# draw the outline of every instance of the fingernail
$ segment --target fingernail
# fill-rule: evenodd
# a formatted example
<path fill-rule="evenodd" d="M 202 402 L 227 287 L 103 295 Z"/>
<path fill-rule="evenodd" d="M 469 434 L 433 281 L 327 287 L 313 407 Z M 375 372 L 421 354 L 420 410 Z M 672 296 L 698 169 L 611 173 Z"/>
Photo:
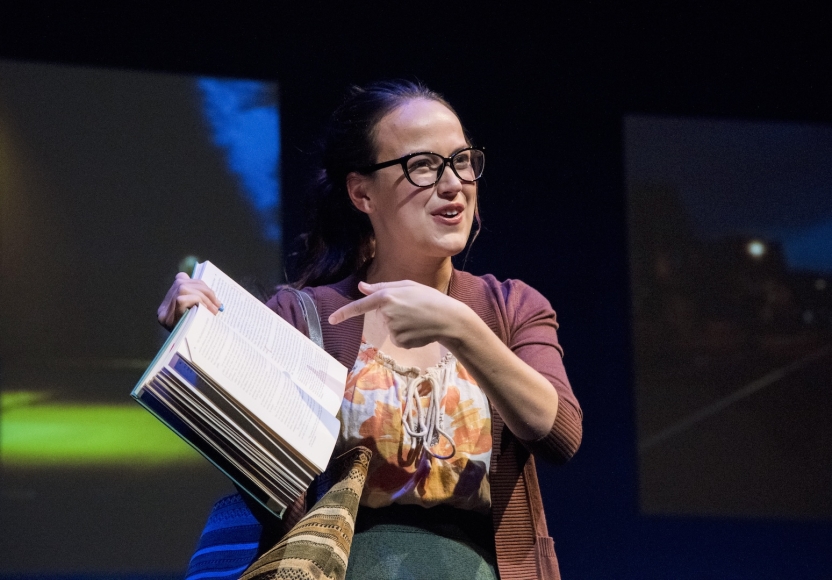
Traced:
<path fill-rule="evenodd" d="M 224 308 L 225 309 L 223 304 L 220 304 L 219 308 L 218 306 L 218 311 L 220 312 L 224 312 Z"/>

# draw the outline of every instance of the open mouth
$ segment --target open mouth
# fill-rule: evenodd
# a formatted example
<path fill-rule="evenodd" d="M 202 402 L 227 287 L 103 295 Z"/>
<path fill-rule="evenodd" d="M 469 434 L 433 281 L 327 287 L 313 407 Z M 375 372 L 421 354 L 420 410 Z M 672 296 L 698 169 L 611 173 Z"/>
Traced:
<path fill-rule="evenodd" d="M 461 215 L 464 211 L 464 206 L 455 203 L 453 204 L 448 204 L 439 208 L 434 211 L 432 215 L 443 218 L 448 219 L 452 219 L 456 218 Z"/>

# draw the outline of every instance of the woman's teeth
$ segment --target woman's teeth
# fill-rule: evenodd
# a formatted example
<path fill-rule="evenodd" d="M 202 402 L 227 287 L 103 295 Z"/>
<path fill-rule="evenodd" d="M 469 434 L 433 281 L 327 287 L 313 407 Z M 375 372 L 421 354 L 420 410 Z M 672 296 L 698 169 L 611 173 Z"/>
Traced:
<path fill-rule="evenodd" d="M 455 210 L 451 211 L 447 211 L 442 213 L 441 215 L 442 215 L 445 217 L 455 217 L 459 212 Z"/>

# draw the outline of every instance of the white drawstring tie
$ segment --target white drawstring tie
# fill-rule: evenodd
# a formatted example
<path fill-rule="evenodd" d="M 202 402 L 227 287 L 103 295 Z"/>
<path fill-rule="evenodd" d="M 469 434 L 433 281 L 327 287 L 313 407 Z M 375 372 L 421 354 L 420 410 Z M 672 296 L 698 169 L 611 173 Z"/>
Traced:
<path fill-rule="evenodd" d="M 414 449 L 421 441 L 423 449 L 426 453 L 437 459 L 448 459 L 454 456 L 456 451 L 455 443 L 450 435 L 443 429 L 444 415 L 441 403 L 443 397 L 447 391 L 447 384 L 454 382 L 454 358 L 446 359 L 442 364 L 430 368 L 423 374 L 410 378 L 407 385 L 405 396 L 405 404 L 402 420 L 404 430 L 413 441 L 412 445 Z M 451 451 L 449 455 L 438 455 L 430 449 L 439 443 L 441 435 L 451 444 Z M 425 382 L 429 383 L 430 389 L 428 409 L 423 408 L 418 387 Z"/>

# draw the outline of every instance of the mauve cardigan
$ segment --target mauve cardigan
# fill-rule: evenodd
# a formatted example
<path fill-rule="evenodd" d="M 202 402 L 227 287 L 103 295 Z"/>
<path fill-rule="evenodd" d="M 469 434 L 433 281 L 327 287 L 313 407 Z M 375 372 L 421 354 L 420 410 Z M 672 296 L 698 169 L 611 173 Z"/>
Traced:
<path fill-rule="evenodd" d="M 448 294 L 472 308 L 513 352 L 548 379 L 559 394 L 559 407 L 554 423 L 548 435 L 537 441 L 521 441 L 512 434 L 492 405 L 492 437 L 494 442 L 489 473 L 497 563 L 501 580 L 560 579 L 553 542 L 548 533 L 533 456 L 557 463 L 564 463 L 578 450 L 582 435 L 582 413 L 566 376 L 562 361 L 562 350 L 558 343 L 556 316 L 549 303 L 540 293 L 520 281 L 510 280 L 501 283 L 490 275 L 480 277 L 454 270 Z M 358 276 L 353 276 L 335 284 L 305 289 L 315 300 L 321 319 L 324 345 L 327 351 L 348 368 L 352 368 L 357 357 L 363 330 L 363 316 L 354 317 L 334 326 L 327 322 L 329 314 L 363 295 L 357 290 Z M 289 292 L 279 292 L 267 303 L 275 312 L 303 332 L 308 332 L 297 298 Z M 286 513 L 279 526 L 287 532 L 305 512 L 305 498 L 301 497 Z M 270 530 L 269 537 L 279 537 L 283 530 Z"/>

